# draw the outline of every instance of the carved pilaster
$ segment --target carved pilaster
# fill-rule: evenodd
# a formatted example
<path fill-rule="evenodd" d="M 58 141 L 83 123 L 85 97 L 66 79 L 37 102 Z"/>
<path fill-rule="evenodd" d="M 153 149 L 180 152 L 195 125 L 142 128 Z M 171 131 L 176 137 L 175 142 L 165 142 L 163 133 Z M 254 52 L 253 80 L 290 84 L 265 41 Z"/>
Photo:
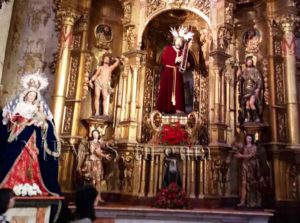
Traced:
<path fill-rule="evenodd" d="M 122 142 L 126 142 L 136 143 L 137 138 L 138 126 L 137 122 L 138 120 L 138 114 L 137 107 L 142 105 L 138 105 L 138 97 L 142 97 L 142 93 L 138 88 L 138 79 L 142 77 L 140 77 L 141 69 L 145 59 L 145 51 L 130 51 L 124 54 L 126 58 L 124 72 L 122 76 L 123 85 L 122 94 L 122 103 L 121 108 L 119 113 L 120 115 L 120 122 L 118 127 L 119 129 L 119 137 Z"/>

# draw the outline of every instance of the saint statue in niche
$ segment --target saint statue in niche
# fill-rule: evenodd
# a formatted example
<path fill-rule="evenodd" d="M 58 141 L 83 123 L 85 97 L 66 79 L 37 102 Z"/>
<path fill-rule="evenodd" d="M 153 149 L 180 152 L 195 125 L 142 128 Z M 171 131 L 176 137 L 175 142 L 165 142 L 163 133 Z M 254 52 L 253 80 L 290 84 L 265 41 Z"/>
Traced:
<path fill-rule="evenodd" d="M 111 87 L 111 79 L 112 73 L 118 66 L 120 62 L 120 58 L 114 58 L 114 61 L 112 58 L 109 54 L 104 54 L 103 57 L 101 64 L 98 65 L 96 71 L 91 78 L 89 82 L 89 86 L 93 89 L 94 89 L 95 96 L 94 103 L 95 112 L 95 116 L 99 116 L 100 114 L 99 110 L 100 110 L 99 104 L 100 100 L 100 96 L 102 95 L 102 105 L 103 115 L 108 116 L 109 104 L 109 95 L 114 91 Z"/>
<path fill-rule="evenodd" d="M 243 111 L 243 117 L 241 117 L 245 123 L 250 122 L 261 122 L 260 116 L 262 116 L 263 108 L 263 100 L 262 96 L 263 84 L 262 76 L 254 64 L 253 58 L 250 56 L 246 58 L 246 67 L 243 71 L 239 66 L 237 72 L 237 76 L 240 83 L 240 104 Z"/>
<path fill-rule="evenodd" d="M 177 30 L 171 27 L 171 32 L 174 38 L 174 42 L 172 46 L 166 46 L 163 51 L 162 55 L 162 59 L 163 69 L 161 73 L 160 88 L 157 101 L 156 106 L 159 111 L 163 113 L 174 114 L 174 113 L 181 114 L 185 112 L 184 88 L 183 73 L 188 69 L 193 69 L 194 65 L 193 59 L 189 51 L 191 44 L 193 33 L 189 31 L 185 27 L 181 27 Z M 183 64 L 187 65 L 183 71 L 181 68 Z"/>

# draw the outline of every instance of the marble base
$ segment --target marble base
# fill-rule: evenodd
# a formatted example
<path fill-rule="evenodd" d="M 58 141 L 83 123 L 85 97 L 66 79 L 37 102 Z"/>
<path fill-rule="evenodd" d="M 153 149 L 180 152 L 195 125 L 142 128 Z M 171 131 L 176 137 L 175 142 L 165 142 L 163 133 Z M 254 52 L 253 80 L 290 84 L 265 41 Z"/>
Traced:
<path fill-rule="evenodd" d="M 259 211 L 243 211 L 232 209 L 200 209 L 184 210 L 162 209 L 158 209 L 146 207 L 109 207 L 97 207 L 96 210 L 97 223 L 104 223 L 108 222 L 113 223 L 181 223 L 185 222 L 194 223 L 258 223 L 268 223 L 270 217 L 274 216 L 273 215 L 272 211 L 263 210 Z"/>

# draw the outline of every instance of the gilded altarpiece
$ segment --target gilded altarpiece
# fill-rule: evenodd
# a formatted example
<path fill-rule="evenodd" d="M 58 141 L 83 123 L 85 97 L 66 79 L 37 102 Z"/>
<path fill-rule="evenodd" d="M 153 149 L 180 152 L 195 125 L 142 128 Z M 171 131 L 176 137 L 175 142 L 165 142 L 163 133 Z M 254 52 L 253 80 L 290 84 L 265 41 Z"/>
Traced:
<path fill-rule="evenodd" d="M 298 139 L 291 129 L 297 125 L 289 121 L 293 117 L 298 121 L 299 109 L 294 110 L 294 99 L 291 90 L 293 86 L 290 77 L 296 74 L 286 68 L 293 57 L 282 50 L 282 42 L 290 33 L 289 23 L 296 24 L 297 19 L 290 18 L 274 19 L 278 17 L 270 5 L 277 7 L 276 3 L 251 1 L 256 10 L 256 14 L 241 3 L 230 1 L 165 1 L 161 0 L 149 1 L 128 0 L 124 1 L 92 1 L 86 0 L 76 4 L 61 4 L 61 10 L 66 12 L 61 14 L 61 43 L 57 64 L 56 77 L 62 81 L 65 87 L 62 94 L 57 86 L 54 90 L 54 97 L 58 129 L 66 144 L 61 161 L 61 171 L 60 178 L 65 192 L 73 192 L 76 186 L 76 175 L 75 170 L 77 146 L 81 138 L 89 136 L 92 122 L 87 122 L 91 115 L 91 94 L 87 82 L 105 52 L 121 58 L 121 65 L 113 76 L 113 85 L 114 91 L 110 98 L 109 109 L 112 120 L 97 127 L 104 129 L 103 137 L 114 142 L 119 157 L 114 162 L 104 163 L 106 174 L 103 190 L 105 194 L 118 194 L 136 197 L 154 197 L 161 187 L 165 155 L 164 146 L 150 144 L 153 134 L 146 121 L 154 110 L 159 88 L 161 51 L 165 45 L 173 43 L 168 32 L 170 26 L 191 25 L 195 35 L 191 51 L 196 63 L 195 69 L 191 75 L 193 93 L 191 99 L 191 109 L 200 123 L 196 130 L 196 143 L 183 153 L 174 149 L 174 155 L 183 155 L 179 167 L 184 180 L 183 187 L 191 198 L 208 199 L 219 199 L 228 198 L 234 201 L 238 198 L 239 169 L 231 151 L 231 143 L 235 136 L 252 132 L 267 150 L 267 161 L 270 172 L 272 194 L 268 200 L 299 200 L 299 162 L 291 157 L 297 153 Z M 244 65 L 245 58 L 250 55 L 255 58 L 255 65 L 262 75 L 263 83 L 263 110 L 261 116 L 261 123 L 248 126 L 239 123 L 239 87 L 236 75 L 237 65 Z M 111 28 L 112 36 L 100 44 L 95 33 L 99 28 L 107 26 Z M 202 159 L 197 147 L 202 145 L 204 154 L 209 154 L 209 159 Z M 72 44 L 68 45 L 68 35 L 72 35 Z"/>

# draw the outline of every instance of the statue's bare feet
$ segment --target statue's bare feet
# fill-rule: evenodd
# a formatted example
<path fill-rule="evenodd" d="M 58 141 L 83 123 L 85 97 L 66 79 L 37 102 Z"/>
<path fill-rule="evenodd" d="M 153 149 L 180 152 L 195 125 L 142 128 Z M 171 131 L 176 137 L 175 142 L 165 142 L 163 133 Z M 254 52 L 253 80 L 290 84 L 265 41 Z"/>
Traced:
<path fill-rule="evenodd" d="M 245 203 L 243 202 L 239 202 L 241 203 L 237 204 L 237 207 L 241 207 L 245 206 Z"/>
<path fill-rule="evenodd" d="M 94 116 L 99 116 L 99 113 L 95 113 Z"/>

